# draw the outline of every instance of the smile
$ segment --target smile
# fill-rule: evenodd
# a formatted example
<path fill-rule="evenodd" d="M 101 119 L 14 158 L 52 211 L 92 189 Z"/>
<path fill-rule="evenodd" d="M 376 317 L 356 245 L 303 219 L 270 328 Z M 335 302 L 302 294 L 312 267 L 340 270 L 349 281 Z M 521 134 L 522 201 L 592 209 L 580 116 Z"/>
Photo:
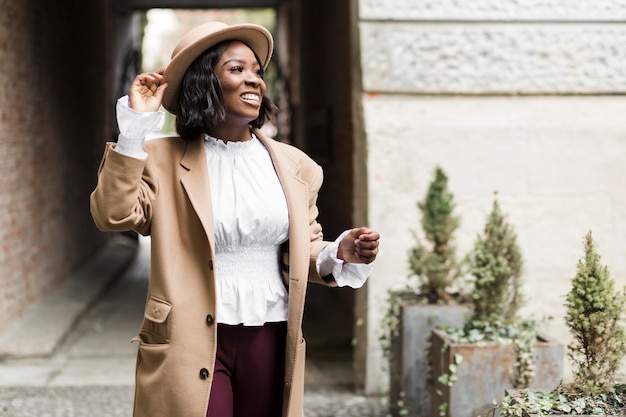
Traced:
<path fill-rule="evenodd" d="M 259 95 L 250 93 L 245 93 L 247 94 L 242 94 L 241 97 L 242 100 L 250 103 L 257 104 L 259 101 Z"/>

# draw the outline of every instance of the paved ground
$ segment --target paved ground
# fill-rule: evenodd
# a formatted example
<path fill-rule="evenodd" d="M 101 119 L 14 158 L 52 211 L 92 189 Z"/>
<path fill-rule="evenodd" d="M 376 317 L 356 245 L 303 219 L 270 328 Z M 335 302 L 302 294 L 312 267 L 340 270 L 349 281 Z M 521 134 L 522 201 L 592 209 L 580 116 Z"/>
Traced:
<path fill-rule="evenodd" d="M 0 417 L 131 417 L 136 346 L 130 343 L 140 324 L 147 282 L 149 241 L 142 239 L 136 257 L 134 247 L 121 238 L 86 267 L 69 279 L 68 283 L 26 314 L 22 320 L 0 333 Z M 322 355 L 308 360 L 305 394 L 305 417 L 339 417 L 343 416 L 384 417 L 387 413 L 381 398 L 359 396 L 352 392 L 351 364 L 345 355 Z M 119 276 L 115 281 L 109 278 L 115 275 Z"/>

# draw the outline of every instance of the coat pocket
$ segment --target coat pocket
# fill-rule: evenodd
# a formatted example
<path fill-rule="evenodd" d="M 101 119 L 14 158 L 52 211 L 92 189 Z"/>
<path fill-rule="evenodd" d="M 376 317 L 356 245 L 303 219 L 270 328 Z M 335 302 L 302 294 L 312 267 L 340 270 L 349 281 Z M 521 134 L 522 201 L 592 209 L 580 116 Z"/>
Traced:
<path fill-rule="evenodd" d="M 152 296 L 151 296 L 146 303 L 144 317 L 140 332 L 134 340 L 139 340 L 141 344 L 150 345 L 157 345 L 168 344 L 170 336 L 170 314 L 172 307 L 170 303 Z"/>

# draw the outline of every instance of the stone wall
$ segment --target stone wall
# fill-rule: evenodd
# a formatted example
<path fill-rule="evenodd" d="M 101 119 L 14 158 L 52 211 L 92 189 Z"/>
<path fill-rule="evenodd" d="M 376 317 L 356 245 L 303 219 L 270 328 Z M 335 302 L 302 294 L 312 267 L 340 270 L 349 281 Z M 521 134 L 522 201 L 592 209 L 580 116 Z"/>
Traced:
<path fill-rule="evenodd" d="M 482 229 L 496 190 L 501 206 L 516 229 L 525 259 L 524 289 L 528 302 L 524 312 L 537 317 L 554 316 L 546 330 L 565 344 L 571 338 L 564 324 L 564 300 L 581 254 L 584 234 L 592 229 L 604 262 L 619 285 L 626 284 L 626 197 L 623 179 L 626 173 L 626 99 L 626 1 L 581 1 L 495 0 L 477 2 L 385 0 L 359 0 L 364 116 L 368 150 L 369 212 L 370 226 L 382 233 L 381 255 L 369 284 L 368 350 L 365 388 L 370 394 L 386 390 L 387 375 L 378 340 L 387 289 L 405 286 L 408 275 L 407 252 L 414 243 L 412 233 L 419 230 L 419 212 L 415 203 L 423 198 L 436 165 L 442 166 L 448 175 L 462 221 L 458 236 L 459 255 L 465 255 Z"/>
<path fill-rule="evenodd" d="M 53 2 L 18 2 L 10 0 L 0 0 L 0 155 L 0 317 L 0 327 L 4 327 L 42 296 L 52 290 L 74 269 L 104 244 L 104 236 L 95 229 L 89 213 L 89 194 L 95 184 L 95 177 L 104 141 L 109 138 L 110 114 L 109 26 L 112 8 L 108 0 L 89 2 L 77 0 L 61 0 Z"/>

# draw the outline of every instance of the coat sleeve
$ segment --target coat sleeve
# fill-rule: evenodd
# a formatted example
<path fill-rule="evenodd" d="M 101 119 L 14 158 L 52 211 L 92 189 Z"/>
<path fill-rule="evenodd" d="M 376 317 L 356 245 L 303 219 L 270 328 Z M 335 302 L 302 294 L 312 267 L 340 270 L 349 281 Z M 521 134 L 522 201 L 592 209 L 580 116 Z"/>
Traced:
<path fill-rule="evenodd" d="M 113 150 L 114 144 L 109 142 L 106 147 L 103 158 L 98 171 L 98 179 L 96 187 L 90 197 L 90 210 L 96 226 L 103 231 L 123 231 L 134 230 L 144 235 L 150 234 L 150 227 L 152 216 L 152 203 L 156 197 L 158 189 L 156 180 L 149 175 L 146 169 L 147 161 L 123 155 Z"/>
<path fill-rule="evenodd" d="M 307 170 L 308 174 L 309 194 L 309 224 L 311 247 L 310 253 L 309 276 L 309 281 L 322 284 L 327 286 L 336 287 L 337 284 L 332 276 L 321 277 L 317 270 L 317 259 L 320 253 L 330 242 L 323 240 L 322 226 L 318 223 L 317 219 L 319 212 L 317 205 L 318 194 L 323 182 L 323 173 L 322 168 L 310 159 L 310 165 Z"/>

